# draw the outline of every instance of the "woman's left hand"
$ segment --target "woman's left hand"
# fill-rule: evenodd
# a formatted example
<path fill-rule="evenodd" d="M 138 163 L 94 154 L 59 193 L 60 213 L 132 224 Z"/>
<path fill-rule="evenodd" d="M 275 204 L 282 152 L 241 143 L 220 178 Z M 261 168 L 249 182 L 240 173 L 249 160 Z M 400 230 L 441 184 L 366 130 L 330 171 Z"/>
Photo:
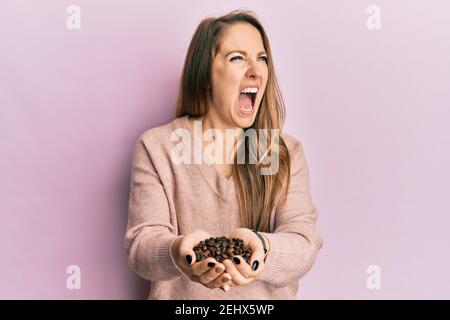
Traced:
<path fill-rule="evenodd" d="M 225 271 L 231 276 L 231 279 L 223 285 L 223 288 L 239 285 L 244 285 L 253 281 L 264 269 L 264 261 L 265 255 L 262 243 L 259 237 L 251 230 L 247 228 L 239 228 L 232 231 L 228 236 L 229 239 L 235 238 L 239 238 L 243 240 L 245 246 L 248 246 L 252 252 L 249 265 L 241 256 L 234 256 L 233 259 L 226 259 L 222 262 L 226 269 Z"/>

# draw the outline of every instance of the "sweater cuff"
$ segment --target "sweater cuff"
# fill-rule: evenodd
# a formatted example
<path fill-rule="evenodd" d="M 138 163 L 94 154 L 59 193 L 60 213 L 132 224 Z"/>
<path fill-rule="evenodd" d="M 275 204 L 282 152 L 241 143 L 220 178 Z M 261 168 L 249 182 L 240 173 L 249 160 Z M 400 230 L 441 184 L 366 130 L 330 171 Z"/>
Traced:
<path fill-rule="evenodd" d="M 259 279 L 266 282 L 274 284 L 280 282 L 284 276 L 283 272 L 280 271 L 285 267 L 284 263 L 289 260 L 292 255 L 291 253 L 282 251 L 282 246 L 278 246 L 276 235 L 271 233 L 259 232 L 270 240 L 270 245 L 269 252 L 266 259 L 264 269 L 262 273 L 260 274 Z"/>
<path fill-rule="evenodd" d="M 156 251 L 155 258 L 157 263 L 159 267 L 168 269 L 166 270 L 175 276 L 180 276 L 184 273 L 179 268 L 175 262 L 171 252 L 171 247 L 173 243 L 178 237 L 176 236 L 170 236 L 162 238 L 157 244 L 156 247 Z"/>

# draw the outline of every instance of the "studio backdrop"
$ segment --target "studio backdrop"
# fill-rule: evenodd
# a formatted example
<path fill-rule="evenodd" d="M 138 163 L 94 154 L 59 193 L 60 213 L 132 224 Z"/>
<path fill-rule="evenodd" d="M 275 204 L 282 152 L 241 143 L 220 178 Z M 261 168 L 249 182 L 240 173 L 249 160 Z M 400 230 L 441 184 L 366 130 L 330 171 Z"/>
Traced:
<path fill-rule="evenodd" d="M 310 169 L 311 193 L 320 216 L 316 225 L 325 242 L 313 268 L 300 282 L 298 299 L 450 298 L 450 266 L 449 245 L 450 205 L 448 201 L 450 174 L 450 1 L 379 1 L 211 1 L 27 0 L 1 0 L 0 9 L 0 299 L 146 299 L 148 284 L 129 269 L 122 239 L 126 229 L 132 149 L 137 137 L 147 129 L 164 124 L 172 119 L 181 71 L 189 42 L 199 22 L 207 16 L 216 16 L 238 9 L 251 10 L 260 18 L 270 38 L 275 66 L 287 112 L 285 131 L 302 141 Z M 78 277 L 79 285 L 72 286 L 74 276 Z"/>

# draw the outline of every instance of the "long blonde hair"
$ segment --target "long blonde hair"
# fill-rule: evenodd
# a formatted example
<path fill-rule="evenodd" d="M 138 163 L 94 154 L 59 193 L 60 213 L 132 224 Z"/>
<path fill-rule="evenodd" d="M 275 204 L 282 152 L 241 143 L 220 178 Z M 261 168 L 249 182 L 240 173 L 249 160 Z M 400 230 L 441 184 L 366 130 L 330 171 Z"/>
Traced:
<path fill-rule="evenodd" d="M 267 55 L 268 77 L 266 88 L 259 109 L 252 127 L 259 136 L 259 129 L 265 129 L 270 132 L 272 128 L 279 130 L 278 148 L 273 148 L 275 142 L 268 136 L 269 155 L 273 155 L 272 150 L 279 150 L 277 156 L 279 160 L 278 173 L 271 175 L 264 175 L 260 174 L 261 163 L 257 162 L 253 164 L 246 161 L 242 164 L 238 163 L 235 156 L 232 173 L 238 195 L 242 226 L 264 232 L 270 232 L 270 219 L 272 211 L 285 202 L 290 181 L 290 156 L 286 145 L 281 135 L 285 119 L 285 107 L 275 74 L 269 41 L 265 31 L 255 15 L 249 11 L 233 11 L 225 15 L 215 18 L 209 17 L 201 21 L 194 34 L 189 46 L 185 60 L 179 87 L 179 92 L 176 105 L 175 117 L 188 116 L 201 116 L 206 114 L 208 110 L 208 102 L 212 97 L 212 86 L 211 76 L 213 59 L 219 50 L 222 37 L 227 27 L 236 23 L 249 23 L 260 32 Z M 240 147 L 248 149 L 248 138 Z M 255 139 L 258 144 L 259 139 Z"/>

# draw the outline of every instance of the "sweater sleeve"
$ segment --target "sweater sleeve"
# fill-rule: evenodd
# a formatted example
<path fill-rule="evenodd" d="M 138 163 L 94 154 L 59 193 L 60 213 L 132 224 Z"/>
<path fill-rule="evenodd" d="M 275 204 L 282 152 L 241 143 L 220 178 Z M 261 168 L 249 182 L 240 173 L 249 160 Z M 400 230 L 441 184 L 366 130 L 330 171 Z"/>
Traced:
<path fill-rule="evenodd" d="M 148 280 L 171 280 L 182 275 L 181 271 L 176 265 L 171 254 L 171 245 L 178 236 L 176 232 L 175 222 L 171 219 L 167 197 L 160 179 L 141 135 L 134 147 L 131 169 L 131 176 L 128 209 L 128 220 L 126 233 L 123 240 L 127 255 L 130 268 L 141 277 Z"/>
<path fill-rule="evenodd" d="M 270 240 L 270 250 L 265 263 L 265 269 L 261 274 L 259 279 L 269 283 L 276 287 L 284 287 L 296 282 L 310 270 L 314 262 L 317 253 L 324 244 L 315 227 L 315 223 L 318 217 L 318 213 L 316 208 L 312 201 L 309 186 L 309 171 L 302 146 L 300 142 L 296 140 L 290 153 L 291 157 L 291 170 L 290 183 L 285 204 L 276 210 L 275 219 L 275 228 L 273 233 L 261 233 Z"/>

